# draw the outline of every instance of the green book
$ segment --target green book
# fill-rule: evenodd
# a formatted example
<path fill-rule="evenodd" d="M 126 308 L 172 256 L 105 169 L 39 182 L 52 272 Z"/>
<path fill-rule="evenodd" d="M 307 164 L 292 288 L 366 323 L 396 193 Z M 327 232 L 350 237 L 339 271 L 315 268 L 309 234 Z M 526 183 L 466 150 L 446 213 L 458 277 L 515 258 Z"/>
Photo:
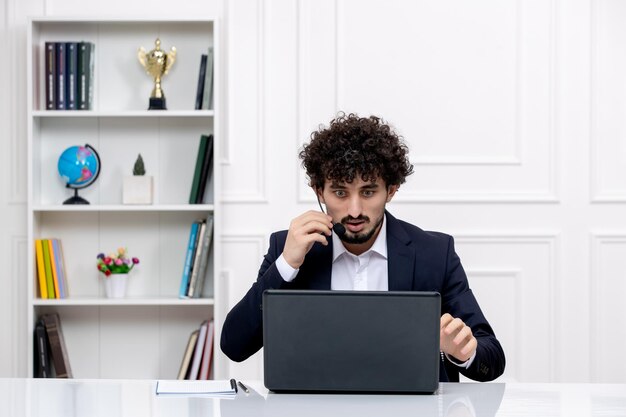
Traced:
<path fill-rule="evenodd" d="M 91 110 L 93 105 L 93 85 L 95 50 L 95 44 L 90 42 L 80 42 L 78 45 L 77 60 L 77 106 L 79 110 Z"/>
<path fill-rule="evenodd" d="M 197 199 L 202 171 L 204 156 L 206 152 L 208 137 L 207 135 L 201 135 L 197 156 L 193 180 L 190 193 L 189 204 L 195 204 Z"/>
<path fill-rule="evenodd" d="M 43 252 L 44 264 L 46 279 L 46 285 L 48 290 L 47 297 L 54 300 L 55 296 L 54 287 L 55 289 L 53 278 L 51 261 L 49 248 L 48 239 L 42 239 Z"/>

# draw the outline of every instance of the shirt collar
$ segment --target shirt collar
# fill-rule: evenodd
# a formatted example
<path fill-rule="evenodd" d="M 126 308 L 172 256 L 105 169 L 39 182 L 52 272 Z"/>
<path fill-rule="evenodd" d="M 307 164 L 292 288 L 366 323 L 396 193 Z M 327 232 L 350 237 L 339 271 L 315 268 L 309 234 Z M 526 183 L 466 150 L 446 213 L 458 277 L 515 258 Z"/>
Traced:
<path fill-rule="evenodd" d="M 383 258 L 387 259 L 386 218 L 386 214 L 384 214 L 382 223 L 381 228 L 377 237 L 374 243 L 370 249 L 362 254 L 361 256 L 370 252 L 375 252 L 382 256 Z M 336 233 L 333 232 L 332 236 L 333 248 L 333 263 L 342 255 L 345 253 L 349 253 Z"/>

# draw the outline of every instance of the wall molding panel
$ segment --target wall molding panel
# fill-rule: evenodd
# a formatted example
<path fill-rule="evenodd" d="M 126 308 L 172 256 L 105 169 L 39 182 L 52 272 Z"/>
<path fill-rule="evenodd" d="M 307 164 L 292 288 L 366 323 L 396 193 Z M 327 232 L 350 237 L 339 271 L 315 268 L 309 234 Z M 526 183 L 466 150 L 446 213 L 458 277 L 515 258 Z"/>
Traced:
<path fill-rule="evenodd" d="M 623 343 L 626 338 L 626 331 L 623 326 L 616 326 L 616 320 L 623 316 L 623 298 L 626 291 L 626 283 L 623 270 L 623 261 L 626 256 L 626 230 L 609 232 L 591 232 L 590 237 L 591 269 L 589 282 L 590 302 L 590 366 L 592 382 L 623 382 L 623 376 L 626 372 L 626 364 L 614 359 L 623 353 Z"/>
<path fill-rule="evenodd" d="M 533 3 L 519 1 L 507 2 L 507 7 L 498 8 L 502 19 L 512 25 L 492 29 L 509 42 L 499 41 L 497 47 L 511 49 L 510 77 L 500 81 L 507 88 L 506 94 L 494 89 L 494 94 L 504 94 L 510 105 L 510 122 L 501 128 L 505 134 L 481 141 L 485 152 L 468 152 L 465 137 L 458 136 L 455 126 L 438 130 L 439 139 L 451 146 L 438 145 L 441 151 L 420 151 L 419 141 L 425 136 L 419 129 L 411 131 L 412 120 L 405 115 L 406 95 L 400 94 L 397 107 L 385 102 L 384 89 L 411 91 L 413 96 L 419 96 L 421 83 L 410 86 L 412 71 L 400 72 L 397 77 L 388 77 L 382 87 L 375 86 L 380 93 L 380 100 L 366 98 L 365 92 L 372 85 L 359 77 L 358 68 L 371 79 L 384 70 L 392 70 L 393 66 L 368 68 L 369 54 L 380 45 L 373 45 L 377 32 L 361 40 L 365 47 L 358 46 L 355 33 L 362 35 L 370 23 L 385 18 L 376 7 L 351 7 L 350 1 L 326 0 L 314 9 L 305 2 L 300 2 L 298 12 L 300 50 L 298 64 L 298 147 L 320 123 L 326 125 L 339 109 L 367 114 L 389 114 L 409 143 L 416 174 L 409 181 L 396 201 L 402 203 L 553 203 L 560 201 L 557 178 L 559 163 L 555 128 L 556 26 L 556 1 Z M 305 173 L 299 173 L 299 203 L 310 203 L 314 200 L 307 189 Z M 404 4 L 390 6 L 396 16 L 416 14 L 420 6 Z M 408 39 L 422 34 L 400 20 L 401 31 L 394 31 Z M 434 51 L 446 48 L 447 42 L 434 37 L 427 41 L 441 46 Z M 426 48 L 434 60 L 441 58 L 418 42 L 417 47 Z M 399 61 L 397 67 L 412 64 L 407 55 L 407 62 Z M 451 154 L 445 152 L 458 147 L 463 151 Z M 493 155 L 491 148 L 501 147 L 502 151 Z M 485 76 L 478 72 L 476 83 Z M 483 98 L 485 104 L 495 102 L 491 100 Z M 418 121 L 427 127 L 428 121 Z M 512 33 L 502 34 L 501 29 Z"/>
<path fill-rule="evenodd" d="M 265 124 L 266 116 L 266 65 L 265 61 L 267 32 L 266 23 L 267 4 L 265 0 L 256 2 L 248 1 L 234 3 L 225 2 L 226 12 L 230 19 L 225 29 L 228 61 L 224 67 L 229 74 L 225 77 L 227 81 L 227 113 L 233 116 L 224 118 L 228 134 L 224 139 L 222 199 L 223 204 L 249 203 L 267 203 L 266 188 L 267 181 L 266 166 L 266 129 Z M 244 36 L 251 27 L 255 36 Z M 247 181 L 235 181 L 243 176 Z M 242 189 L 242 187 L 253 185 L 251 189 Z M 254 58 L 248 56 L 252 51 Z M 249 97 L 252 90 L 254 97 Z"/>
<path fill-rule="evenodd" d="M 505 349 L 511 349 L 513 359 L 507 368 L 502 380 L 554 382 L 558 371 L 556 363 L 559 333 L 556 329 L 560 318 L 558 313 L 561 300 L 554 288 L 560 288 L 558 270 L 559 258 L 559 234 L 554 232 L 536 233 L 460 233 L 455 234 L 456 249 L 467 272 L 470 284 L 486 314 L 490 310 L 499 313 L 487 315 Z M 537 366 L 529 367 L 523 365 L 531 361 L 542 362 Z M 541 346 L 537 345 L 536 340 L 542 340 Z M 492 297 L 495 292 L 499 297 Z"/>
<path fill-rule="evenodd" d="M 626 90 L 622 82 L 614 82 L 621 79 L 626 67 L 626 61 L 619 52 L 626 47 L 624 40 L 626 34 L 621 24 L 621 14 L 612 13 L 605 0 L 591 1 L 590 31 L 591 113 L 591 132 L 589 138 L 590 147 L 591 203 L 626 203 L 626 184 L 623 180 L 626 174 L 623 162 L 624 152 L 622 148 L 623 138 L 626 133 L 626 128 L 623 123 L 623 115 L 626 110 L 626 102 L 623 98 Z"/>

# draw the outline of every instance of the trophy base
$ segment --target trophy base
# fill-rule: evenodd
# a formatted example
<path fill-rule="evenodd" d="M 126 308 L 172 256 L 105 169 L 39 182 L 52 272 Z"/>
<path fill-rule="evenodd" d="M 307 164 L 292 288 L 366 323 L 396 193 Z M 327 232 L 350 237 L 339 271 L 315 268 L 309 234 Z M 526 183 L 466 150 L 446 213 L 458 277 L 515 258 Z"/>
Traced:
<path fill-rule="evenodd" d="M 158 98 L 154 98 L 152 96 L 149 100 L 149 109 L 147 110 L 166 110 L 166 102 L 165 97 Z"/>

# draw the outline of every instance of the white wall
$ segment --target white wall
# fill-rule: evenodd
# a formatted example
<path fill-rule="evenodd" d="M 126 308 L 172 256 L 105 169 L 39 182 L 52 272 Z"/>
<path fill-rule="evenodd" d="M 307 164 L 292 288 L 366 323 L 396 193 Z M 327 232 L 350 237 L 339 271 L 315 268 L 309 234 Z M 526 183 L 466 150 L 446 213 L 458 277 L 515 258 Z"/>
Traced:
<path fill-rule="evenodd" d="M 472 1 L 280 0 L 194 1 L 178 2 L 175 9 L 167 1 L 93 3 L 86 11 L 78 0 L 6 0 L 0 21 L 4 28 L 5 65 L 0 67 L 5 93 L 0 96 L 2 156 L 0 261 L 5 267 L 0 279 L 0 313 L 7 338 L 0 341 L 0 376 L 23 376 L 26 362 L 23 352 L 25 249 L 25 142 L 24 65 L 26 15 L 110 14 L 124 5 L 130 16 L 206 13 L 223 18 L 226 116 L 221 161 L 223 172 L 223 264 L 230 305 L 238 301 L 255 277 L 271 231 L 287 227 L 291 217 L 317 206 L 297 161 L 297 150 L 319 123 L 327 124 L 337 110 L 383 115 L 409 142 L 416 173 L 404 184 L 389 208 L 395 215 L 425 228 L 453 234 L 472 287 L 504 346 L 509 363 L 503 380 L 626 382 L 626 363 L 621 359 L 626 338 L 620 306 L 626 283 L 620 260 L 626 253 L 626 219 L 621 215 L 626 201 L 625 125 L 626 105 L 626 4 L 617 0 L 488 0 Z M 230 366 L 230 373 L 241 378 L 259 378 L 263 371 L 259 354 L 253 360 Z"/>

